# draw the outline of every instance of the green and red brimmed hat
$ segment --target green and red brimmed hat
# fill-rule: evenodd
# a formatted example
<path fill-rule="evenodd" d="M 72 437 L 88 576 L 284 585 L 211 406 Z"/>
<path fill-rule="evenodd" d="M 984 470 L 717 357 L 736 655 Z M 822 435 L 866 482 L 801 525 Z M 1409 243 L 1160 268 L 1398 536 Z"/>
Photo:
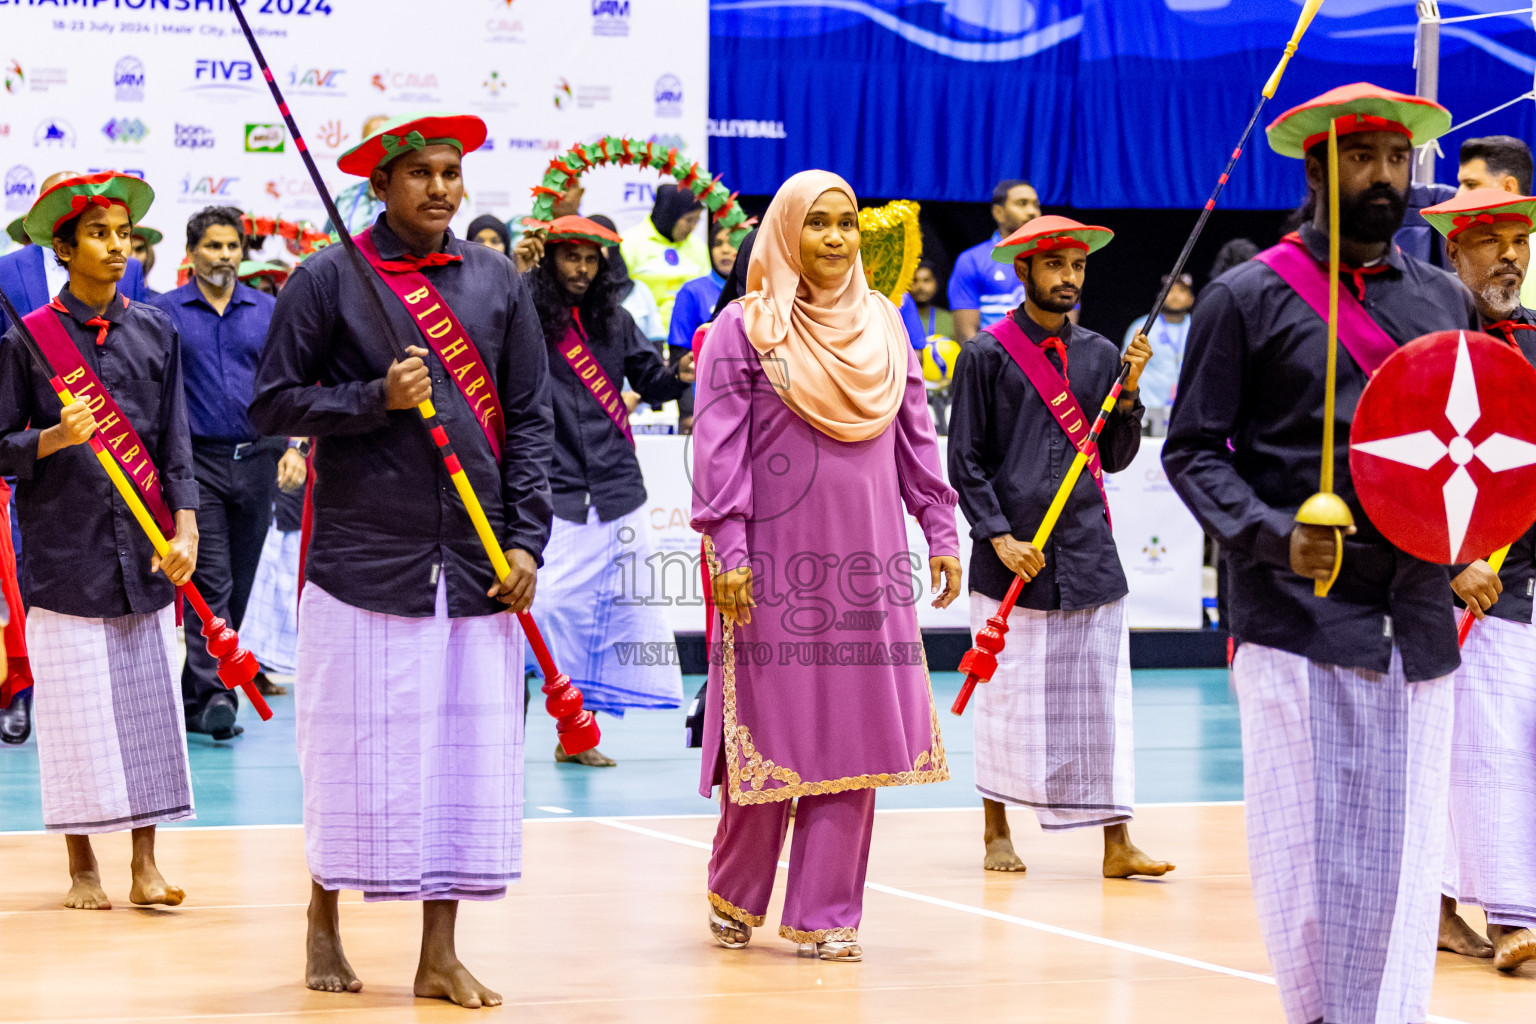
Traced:
<path fill-rule="evenodd" d="M 1529 229 L 1536 225 L 1536 197 L 1523 196 L 1498 189 L 1484 188 L 1458 194 L 1446 202 L 1421 210 L 1421 214 L 1438 231 L 1448 239 L 1454 239 L 1462 232 L 1478 224 L 1490 224 L 1504 222 L 1517 222 Z"/>
<path fill-rule="evenodd" d="M 546 240 L 547 245 L 563 242 L 595 245 L 601 247 L 608 247 L 621 244 L 622 238 L 616 233 L 589 219 L 573 215 L 568 215 L 556 219 L 550 223 Z"/>
<path fill-rule="evenodd" d="M 271 277 L 279 286 L 287 280 L 291 272 L 287 267 L 277 263 L 257 261 L 243 261 L 238 268 L 237 275 L 240 281 L 247 282 L 257 277 Z"/>
<path fill-rule="evenodd" d="M 376 169 L 408 152 L 419 151 L 433 145 L 452 145 L 463 155 L 474 151 L 484 145 L 488 132 L 485 122 L 479 116 L 448 114 L 415 114 L 391 120 L 376 132 L 342 155 L 338 161 L 338 168 L 346 173 L 366 178 Z"/>
<path fill-rule="evenodd" d="M 62 180 L 39 196 L 26 216 L 24 222 L 27 235 L 38 245 L 51 247 L 54 232 L 59 225 L 83 213 L 92 205 L 107 207 L 119 204 L 127 209 L 131 223 L 136 223 L 148 209 L 154 200 L 154 191 L 143 179 L 113 171 Z"/>
<path fill-rule="evenodd" d="M 19 245 L 26 245 L 29 239 L 24 226 L 25 217 L 18 217 L 7 225 L 6 232 L 12 241 Z"/>
<path fill-rule="evenodd" d="M 1364 82 L 1339 87 L 1284 112 L 1267 127 L 1266 132 L 1271 148 L 1280 155 L 1302 159 L 1315 144 L 1328 138 L 1330 120 L 1338 119 L 1337 133 L 1341 137 L 1354 133 L 1387 131 L 1405 135 L 1416 148 L 1444 135 L 1453 121 L 1447 108 L 1431 100 L 1386 89 Z"/>
<path fill-rule="evenodd" d="M 162 233 L 155 229 L 141 225 L 135 224 L 132 229 L 131 233 L 131 237 L 142 238 L 148 246 L 152 247 L 158 245 L 163 239 Z"/>
<path fill-rule="evenodd" d="M 1019 258 L 1042 252 L 1064 249 L 1077 249 L 1089 254 L 1103 247 L 1114 237 L 1114 233 L 1103 226 L 1085 225 L 1069 218 L 1052 215 L 1038 217 L 1021 227 L 992 249 L 992 260 L 1009 265 Z"/>

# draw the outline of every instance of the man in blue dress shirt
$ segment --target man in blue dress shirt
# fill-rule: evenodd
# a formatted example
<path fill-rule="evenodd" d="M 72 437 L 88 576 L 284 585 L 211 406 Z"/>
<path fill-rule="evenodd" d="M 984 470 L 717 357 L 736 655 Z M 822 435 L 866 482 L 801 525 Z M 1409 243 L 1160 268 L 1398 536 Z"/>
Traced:
<path fill-rule="evenodd" d="M 200 498 L 201 552 L 199 586 L 214 612 L 237 626 L 242 619 L 272 516 L 281 456 L 288 474 L 304 474 L 303 458 L 282 439 L 261 439 L 245 413 L 253 397 L 256 366 L 266 340 L 275 300 L 237 281 L 245 241 L 239 209 L 209 206 L 187 223 L 187 250 L 193 265 L 194 279 L 182 287 L 153 298 L 150 303 L 170 317 L 181 337 L 188 413 Z M 208 734 L 219 740 L 231 739 L 242 731 L 235 723 L 238 702 L 217 678 L 217 661 L 207 653 L 196 617 L 186 617 L 188 655 L 181 679 L 188 731 Z"/>

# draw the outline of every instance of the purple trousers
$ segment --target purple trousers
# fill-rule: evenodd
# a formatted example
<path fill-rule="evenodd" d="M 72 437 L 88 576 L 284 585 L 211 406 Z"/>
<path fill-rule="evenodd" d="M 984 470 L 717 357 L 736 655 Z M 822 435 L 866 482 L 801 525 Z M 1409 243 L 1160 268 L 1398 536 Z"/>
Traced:
<path fill-rule="evenodd" d="M 789 863 L 787 887 L 780 936 L 798 942 L 855 941 L 862 914 L 862 902 L 872 832 L 875 790 L 863 789 L 838 794 L 799 797 Z M 790 801 L 743 806 L 726 799 L 723 803 L 709 868 L 709 899 L 718 914 L 757 927 L 763 925 L 790 816 Z"/>

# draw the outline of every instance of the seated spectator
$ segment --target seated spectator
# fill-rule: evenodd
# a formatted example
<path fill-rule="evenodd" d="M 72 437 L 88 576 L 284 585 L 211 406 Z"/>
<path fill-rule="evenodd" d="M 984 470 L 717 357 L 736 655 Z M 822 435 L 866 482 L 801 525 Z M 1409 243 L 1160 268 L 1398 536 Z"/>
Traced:
<path fill-rule="evenodd" d="M 706 244 L 695 232 L 704 209 L 692 192 L 669 182 L 658 187 L 656 200 L 649 218 L 625 232 L 621 253 L 631 279 L 647 288 L 654 299 L 664 329 L 668 328 L 676 295 L 685 283 L 708 273 L 710 262 Z"/>
<path fill-rule="evenodd" d="M 469 226 L 465 236 L 468 241 L 480 244 L 507 255 L 511 253 L 511 236 L 505 223 L 496 217 L 487 214 L 476 217 Z"/>
<path fill-rule="evenodd" d="M 1170 289 L 1156 323 L 1148 334 L 1153 353 L 1142 372 L 1140 380 L 1140 398 L 1145 407 L 1172 407 L 1190 325 L 1190 313 L 1194 304 L 1193 278 L 1185 272 L 1169 285 L 1170 277 L 1164 276 L 1159 286 Z M 1128 347 L 1145 328 L 1147 319 L 1144 315 L 1132 323 L 1126 332 L 1122 348 Z"/>
<path fill-rule="evenodd" d="M 908 293 L 913 301 L 925 337 L 930 338 L 935 336 L 954 337 L 954 319 L 950 310 L 937 303 L 939 284 L 937 268 L 931 261 L 924 259 L 919 264 Z"/>

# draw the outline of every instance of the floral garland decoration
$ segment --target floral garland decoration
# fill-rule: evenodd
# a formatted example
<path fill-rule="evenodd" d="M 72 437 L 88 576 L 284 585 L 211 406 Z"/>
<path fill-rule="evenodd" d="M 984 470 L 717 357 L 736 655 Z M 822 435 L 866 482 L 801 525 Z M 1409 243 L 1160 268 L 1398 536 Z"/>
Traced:
<path fill-rule="evenodd" d="M 243 213 L 241 219 L 246 236 L 270 237 L 275 235 L 284 239 L 290 252 L 298 256 L 310 255 L 334 241 L 333 236 L 317 229 L 309 221 L 295 222 L 273 217 L 253 217 L 247 213 Z"/>
<path fill-rule="evenodd" d="M 718 177 L 710 179 L 697 163 L 682 164 L 676 148 L 661 149 L 653 142 L 615 136 L 607 136 L 593 143 L 579 144 L 551 160 L 540 185 L 533 187 L 534 204 L 528 226 L 535 230 L 545 228 L 554 218 L 554 205 L 564 193 L 578 182 L 581 176 L 594 167 L 633 165 L 652 168 L 675 179 L 680 187 L 690 190 L 711 213 L 713 221 L 728 228 L 732 245 L 738 245 L 756 224 L 756 218 L 748 218 L 739 205 L 738 194 L 727 190 Z"/>

